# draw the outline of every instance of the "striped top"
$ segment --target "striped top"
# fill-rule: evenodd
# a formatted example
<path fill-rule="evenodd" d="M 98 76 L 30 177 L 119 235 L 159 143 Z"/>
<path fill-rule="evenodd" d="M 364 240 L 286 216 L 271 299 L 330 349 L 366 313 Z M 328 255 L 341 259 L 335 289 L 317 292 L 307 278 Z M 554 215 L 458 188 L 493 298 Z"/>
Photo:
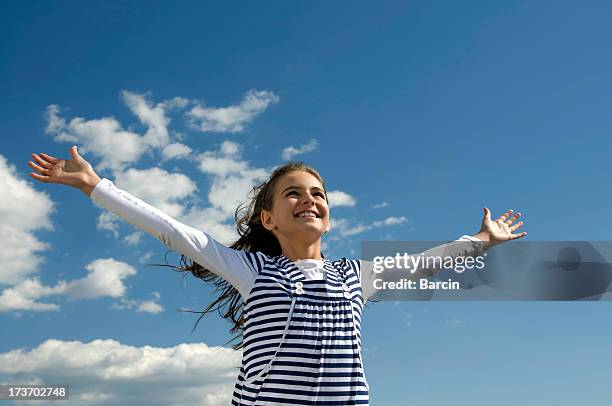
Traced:
<path fill-rule="evenodd" d="M 369 401 L 369 391 L 361 356 L 361 319 L 364 302 L 361 289 L 359 261 L 343 259 L 332 262 L 324 259 L 323 264 L 327 277 L 323 279 L 306 279 L 304 273 L 291 261 L 283 256 L 269 257 L 260 253 L 253 254 L 246 255 L 259 272 L 244 308 L 244 349 L 242 362 L 232 399 L 232 405 L 367 405 Z"/>
<path fill-rule="evenodd" d="M 372 270 L 371 262 L 343 258 L 332 262 L 326 259 L 322 261 L 308 260 L 292 262 L 284 256 L 270 257 L 263 254 L 230 249 L 203 232 L 180 222 L 118 187 L 104 177 L 96 186 L 90 196 L 93 202 L 107 209 L 126 221 L 158 239 L 169 248 L 176 250 L 223 278 L 240 292 L 244 302 L 243 358 L 232 398 L 232 405 L 307 405 L 345 405 L 368 404 L 369 390 L 365 376 L 361 354 L 361 322 L 364 303 L 376 293 L 372 282 L 376 274 Z M 464 235 L 460 240 L 479 240 Z"/>

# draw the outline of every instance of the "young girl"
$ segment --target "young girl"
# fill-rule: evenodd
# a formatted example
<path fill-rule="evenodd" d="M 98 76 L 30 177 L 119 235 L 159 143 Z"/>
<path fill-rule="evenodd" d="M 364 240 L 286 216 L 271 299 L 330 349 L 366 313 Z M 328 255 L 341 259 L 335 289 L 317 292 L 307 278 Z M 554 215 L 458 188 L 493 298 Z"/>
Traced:
<path fill-rule="evenodd" d="M 371 263 L 343 258 L 333 261 L 324 258 L 321 252 L 321 237 L 330 230 L 329 209 L 324 181 L 317 171 L 301 163 L 290 163 L 276 169 L 265 183 L 255 188 L 252 202 L 236 212 L 239 240 L 228 249 L 206 233 L 179 222 L 116 186 L 108 178 L 100 179 L 90 164 L 79 155 L 76 147 L 72 147 L 70 160 L 58 159 L 45 154 L 32 154 L 34 161 L 28 163 L 36 172 L 29 175 L 40 182 L 65 184 L 79 189 L 97 203 L 176 250 L 193 261 L 190 266 L 182 268 L 190 270 L 197 276 L 225 288 L 220 296 L 204 312 L 210 311 L 214 304 L 226 303 L 229 309 L 224 316 L 235 322 L 232 331 L 241 332 L 243 357 L 232 399 L 232 405 L 367 405 L 369 401 L 369 387 L 363 369 L 360 328 L 363 305 L 375 292 L 371 283 L 373 273 Z M 521 213 L 511 216 L 511 210 L 492 222 L 490 211 L 485 208 L 481 229 L 475 236 L 462 236 L 460 240 L 475 241 L 453 251 L 453 255 L 475 255 L 483 248 L 521 237 L 527 233 L 514 233 L 523 223 L 514 223 Z M 431 250 L 445 249 L 448 253 L 448 246 L 439 246 Z"/>

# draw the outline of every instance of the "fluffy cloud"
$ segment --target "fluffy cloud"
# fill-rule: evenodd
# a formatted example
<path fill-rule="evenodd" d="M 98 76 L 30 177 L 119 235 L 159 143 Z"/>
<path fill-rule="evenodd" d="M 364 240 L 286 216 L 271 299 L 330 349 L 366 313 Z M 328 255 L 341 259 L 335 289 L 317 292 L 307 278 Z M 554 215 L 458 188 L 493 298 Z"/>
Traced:
<path fill-rule="evenodd" d="M 88 274 L 83 278 L 72 281 L 66 284 L 65 293 L 66 295 L 77 298 L 94 298 L 106 296 L 115 297 L 119 297 L 123 296 L 126 290 L 123 280 L 128 277 L 136 274 L 136 269 L 126 263 L 109 258 L 104 259 L 97 259 L 84 267 L 88 270 Z"/>
<path fill-rule="evenodd" d="M 189 225 L 199 230 L 203 230 L 217 240 L 224 244 L 229 244 L 235 241 L 238 237 L 238 235 L 234 224 L 228 224 L 232 217 L 225 212 L 211 207 L 203 208 L 193 207 L 180 220 L 184 223 Z"/>
<path fill-rule="evenodd" d="M 197 189 L 196 183 L 187 176 L 179 173 L 170 173 L 163 169 L 156 167 L 142 170 L 132 168 L 117 174 L 115 183 L 118 187 L 127 191 L 168 214 L 173 217 L 180 217 L 185 207 L 178 201 L 192 195 Z"/>
<path fill-rule="evenodd" d="M 120 219 L 115 215 L 111 212 L 106 211 L 99 214 L 97 221 L 96 228 L 99 230 L 105 230 L 109 231 L 113 234 L 116 239 L 119 235 L 119 226 L 118 222 Z"/>
<path fill-rule="evenodd" d="M 339 219 L 331 219 L 331 232 L 332 238 L 329 239 L 333 240 L 342 237 L 346 237 L 354 235 L 359 234 L 368 230 L 371 229 L 371 225 L 365 225 L 361 223 L 355 223 L 346 219 L 341 218 Z"/>
<path fill-rule="evenodd" d="M 173 143 L 168 145 L 163 149 L 162 154 L 162 159 L 165 161 L 173 159 L 187 158 L 191 154 L 192 150 L 191 148 L 181 143 Z"/>
<path fill-rule="evenodd" d="M 309 140 L 306 144 L 303 144 L 297 147 L 291 146 L 285 148 L 282 152 L 282 156 L 283 160 L 289 161 L 295 156 L 301 154 L 307 153 L 315 150 L 318 146 L 317 140 L 313 138 Z"/>
<path fill-rule="evenodd" d="M 54 209 L 54 204 L 46 193 L 35 190 L 31 183 L 21 179 L 15 167 L 9 164 L 6 158 L 0 154 L 0 196 L 4 196 L 0 201 L 0 241 L 2 241 L 2 250 L 0 250 L 0 283 L 9 284 L 16 284 L 29 274 L 35 273 L 43 260 L 39 253 L 48 249 L 49 245 L 41 241 L 35 236 L 35 232 L 42 230 L 52 230 L 53 228 L 50 216 Z"/>
<path fill-rule="evenodd" d="M 123 241 L 129 245 L 127 246 L 134 246 L 139 244 L 144 233 L 137 231 L 124 237 Z"/>
<path fill-rule="evenodd" d="M 168 131 L 167 127 L 170 121 L 166 114 L 166 107 L 164 103 L 159 103 L 154 107 L 145 99 L 145 95 L 141 95 L 127 91 L 122 91 L 121 95 L 124 102 L 127 106 L 138 118 L 140 122 L 148 126 L 148 130 L 143 137 L 143 142 L 155 148 L 159 148 L 168 144 L 169 140 Z"/>
<path fill-rule="evenodd" d="M 117 172 L 122 170 L 125 166 L 136 162 L 147 148 L 147 146 L 142 137 L 132 132 L 123 130 L 121 125 L 116 119 L 109 117 L 98 119 L 86 120 L 80 117 L 73 118 L 69 123 L 59 116 L 60 108 L 56 105 L 49 105 L 46 114 L 48 123 L 46 133 L 53 135 L 55 141 L 79 144 L 81 154 L 91 153 L 100 159 L 100 163 L 95 168 L 101 171 L 107 169 Z"/>
<path fill-rule="evenodd" d="M 222 213 L 228 218 L 234 214 L 236 207 L 247 199 L 248 194 L 255 185 L 264 181 L 268 177 L 269 173 L 266 169 L 251 167 L 248 162 L 242 159 L 239 145 L 229 141 L 223 142 L 218 151 L 208 151 L 199 155 L 198 159 L 199 163 L 199 170 L 212 176 L 212 184 L 208 196 L 209 201 L 215 209 Z"/>
<path fill-rule="evenodd" d="M 0 380 L 14 382 L 62 382 L 70 385 L 70 400 L 65 404 L 82 405 L 225 405 L 230 403 L 234 380 L 237 375 L 236 367 L 240 365 L 241 353 L 221 347 L 210 347 L 203 343 L 183 344 L 164 348 L 148 346 L 138 347 L 125 345 L 113 340 L 96 340 L 85 343 L 77 341 L 64 341 L 51 339 L 30 350 L 17 349 L 0 354 Z"/>
<path fill-rule="evenodd" d="M 52 303 L 43 303 L 36 301 L 44 297 L 61 295 L 76 298 L 122 297 L 127 289 L 123 280 L 136 274 L 136 270 L 128 264 L 109 258 L 105 259 L 98 259 L 85 266 L 88 272 L 85 277 L 68 282 L 60 281 L 54 286 L 45 286 L 36 278 L 25 279 L 13 287 L 5 289 L 0 293 L 0 312 L 25 310 L 30 311 L 46 311 L 59 310 L 59 305 Z"/>
<path fill-rule="evenodd" d="M 257 116 L 265 111 L 269 105 L 279 101 L 279 97 L 271 92 L 263 91 L 249 90 L 239 105 L 217 108 L 198 105 L 192 108 L 187 115 L 191 128 L 202 132 L 231 133 L 238 133 L 243 132 L 246 126 Z"/>
<path fill-rule="evenodd" d="M 162 149 L 163 159 L 170 159 L 187 155 L 190 151 L 189 147 L 179 143 L 170 144 L 168 126 L 171 120 L 167 115 L 168 110 L 182 108 L 188 104 L 188 100 L 181 98 L 176 98 L 153 105 L 144 95 L 122 90 L 121 99 L 129 109 L 147 128 L 145 134 L 141 136 L 133 132 L 124 130 L 119 122 L 111 117 L 89 120 L 79 117 L 74 118 L 68 122 L 60 116 L 60 107 L 56 105 L 49 105 L 46 112 L 47 123 L 46 133 L 53 135 L 55 140 L 61 142 L 68 142 L 81 145 L 80 152 L 84 154 L 90 153 L 101 159 L 100 163 L 95 167 L 99 170 L 109 169 L 116 173 L 121 172 L 125 167 L 137 162 L 142 154 L 153 149 Z"/>
<path fill-rule="evenodd" d="M 352 196 L 344 192 L 340 191 L 331 191 L 327 193 L 330 208 L 341 206 L 349 206 L 351 207 L 356 205 L 356 199 Z"/>
<path fill-rule="evenodd" d="M 369 224 L 357 223 L 351 221 L 347 219 L 340 219 L 332 220 L 332 226 L 331 228 L 332 234 L 331 241 L 359 234 L 374 228 L 385 227 L 403 224 L 407 223 L 409 221 L 403 216 L 399 217 L 389 217 L 383 220 L 374 221 Z"/>
<path fill-rule="evenodd" d="M 406 217 L 403 216 L 399 217 L 389 217 L 384 220 L 380 221 L 376 221 L 371 224 L 375 227 L 386 226 L 390 226 L 408 223 Z"/>
<path fill-rule="evenodd" d="M 156 300 L 159 300 L 160 296 L 159 292 L 153 292 L 152 294 L 155 300 L 132 300 L 123 298 L 122 297 L 119 303 L 115 303 L 112 307 L 116 309 L 134 309 L 138 312 L 143 312 L 147 313 L 156 314 L 164 311 L 164 309 Z"/>
<path fill-rule="evenodd" d="M 61 284 L 55 287 L 47 287 L 42 285 L 38 279 L 26 279 L 14 287 L 5 289 L 0 294 L 0 312 L 4 312 L 20 310 L 35 311 L 52 311 L 59 310 L 59 305 L 51 303 L 40 303 L 35 300 L 41 297 L 59 293 L 65 288 L 65 284 Z"/>

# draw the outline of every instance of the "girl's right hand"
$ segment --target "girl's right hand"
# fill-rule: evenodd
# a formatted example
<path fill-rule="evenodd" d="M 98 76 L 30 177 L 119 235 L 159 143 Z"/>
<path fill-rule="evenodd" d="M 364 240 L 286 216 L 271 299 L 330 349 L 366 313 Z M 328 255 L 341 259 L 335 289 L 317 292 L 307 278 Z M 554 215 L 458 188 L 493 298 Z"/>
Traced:
<path fill-rule="evenodd" d="M 89 196 L 100 179 L 93 169 L 90 163 L 85 160 L 78 152 L 76 146 L 73 146 L 70 151 L 72 159 L 68 160 L 56 158 L 43 153 L 31 155 L 36 162 L 28 161 L 29 166 L 37 172 L 28 174 L 33 178 L 44 183 L 54 183 L 63 184 L 77 188 Z"/>

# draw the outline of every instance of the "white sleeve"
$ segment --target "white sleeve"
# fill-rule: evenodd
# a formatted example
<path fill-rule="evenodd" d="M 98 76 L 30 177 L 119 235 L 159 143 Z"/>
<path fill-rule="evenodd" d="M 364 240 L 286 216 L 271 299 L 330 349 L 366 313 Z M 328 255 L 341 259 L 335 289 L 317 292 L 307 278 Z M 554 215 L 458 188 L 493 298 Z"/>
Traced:
<path fill-rule="evenodd" d="M 462 235 L 457 241 L 466 242 L 471 241 L 476 244 L 455 244 L 451 242 L 434 247 L 422 253 L 417 254 L 431 257 L 438 256 L 444 257 L 451 256 L 454 258 L 461 256 L 476 256 L 482 254 L 482 240 L 468 235 Z M 370 299 L 376 292 L 374 285 L 374 281 L 377 277 L 377 273 L 373 272 L 373 265 L 372 261 L 364 260 L 360 260 L 362 293 L 364 302 Z M 421 276 L 434 273 L 437 269 L 417 269 L 415 274 Z"/>
<path fill-rule="evenodd" d="M 224 279 L 239 291 L 245 302 L 259 272 L 265 261 L 265 256 L 261 253 L 252 253 L 228 248 L 214 239 L 204 232 L 177 221 L 160 210 L 125 191 L 116 187 L 109 179 L 103 178 L 92 191 L 90 197 L 94 203 L 112 212 L 134 226 L 158 239 L 169 248 L 178 251 Z"/>

